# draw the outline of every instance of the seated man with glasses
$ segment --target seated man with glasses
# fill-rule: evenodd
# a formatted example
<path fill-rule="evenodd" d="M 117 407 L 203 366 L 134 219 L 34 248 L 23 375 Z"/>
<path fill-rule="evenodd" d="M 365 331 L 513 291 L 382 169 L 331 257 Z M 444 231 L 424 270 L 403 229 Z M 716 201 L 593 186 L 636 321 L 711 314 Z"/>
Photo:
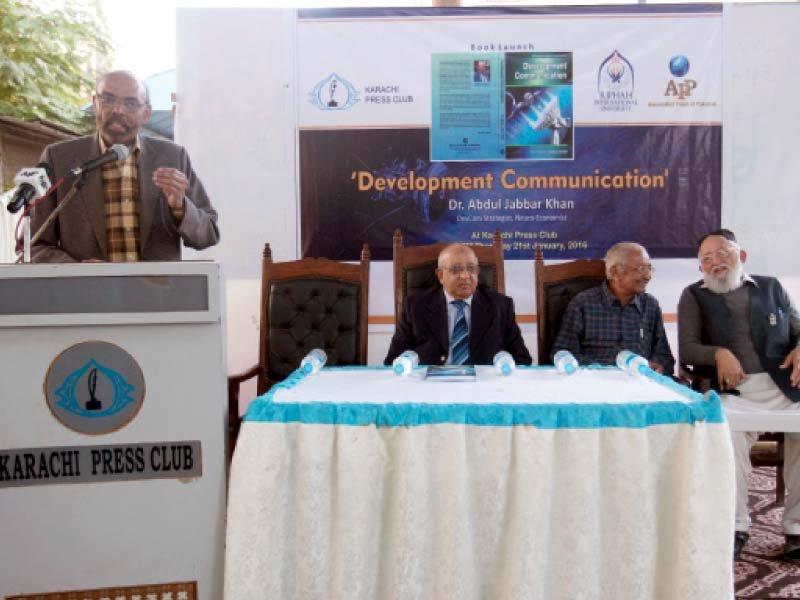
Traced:
<path fill-rule="evenodd" d="M 495 354 L 502 350 L 509 351 L 517 364 L 530 365 L 532 361 L 516 322 L 513 301 L 508 297 L 478 285 L 479 263 L 472 249 L 463 244 L 451 244 L 442 250 L 438 258 L 437 276 L 442 288 L 407 297 L 384 363 L 388 365 L 405 350 L 413 350 L 419 355 L 420 363 L 425 365 L 458 364 L 492 364 Z"/>
<path fill-rule="evenodd" d="M 114 262 L 181 260 L 181 243 L 191 248 L 200 249 L 216 244 L 219 239 L 217 216 L 184 148 L 169 141 L 140 135 L 152 112 L 148 91 L 145 85 L 129 72 L 115 70 L 99 78 L 93 103 L 97 131 L 93 135 L 49 145 L 40 159 L 49 165 L 56 181 L 66 178 L 58 190 L 34 206 L 31 230 L 36 233 L 69 190 L 74 177 L 69 171 L 102 155 L 113 145 L 120 144 L 129 148 L 128 158 L 110 163 L 87 173 L 84 184 L 43 233 L 32 249 L 32 257 L 35 262 L 107 261 Z"/>
<path fill-rule="evenodd" d="M 645 291 L 654 271 L 647 250 L 637 243 L 623 242 L 610 247 L 605 257 L 606 280 L 599 286 L 588 289 L 576 295 L 569 304 L 564 314 L 558 335 L 553 345 L 553 354 L 560 350 L 569 350 L 582 365 L 597 364 L 613 365 L 620 350 L 626 349 L 636 353 L 647 359 L 652 369 L 667 375 L 672 375 L 675 363 L 665 332 L 661 310 L 658 301 Z"/>
<path fill-rule="evenodd" d="M 743 267 L 748 255 L 738 246 L 734 233 L 722 228 L 701 238 L 698 253 L 703 279 L 687 287 L 681 295 L 678 310 L 680 359 L 693 365 L 710 367 L 711 385 L 722 393 L 724 406 L 751 411 L 782 411 L 797 414 L 800 406 L 800 314 L 784 288 L 776 278 L 745 274 Z M 800 564 L 800 433 L 785 433 L 784 472 L 787 493 L 783 521 L 786 538 L 783 559 Z M 738 557 L 749 536 L 749 525 L 747 481 L 751 467 L 749 451 L 759 435 L 755 432 L 731 431 L 736 467 L 736 502 L 734 560 Z"/>

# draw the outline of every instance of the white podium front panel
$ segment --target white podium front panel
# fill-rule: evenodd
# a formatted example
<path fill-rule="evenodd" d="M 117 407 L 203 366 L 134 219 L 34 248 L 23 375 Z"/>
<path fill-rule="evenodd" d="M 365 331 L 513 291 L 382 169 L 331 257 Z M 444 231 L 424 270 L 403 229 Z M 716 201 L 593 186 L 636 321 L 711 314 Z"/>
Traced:
<path fill-rule="evenodd" d="M 24 265 L 0 267 L 0 512 L 3 517 L 3 541 L 0 545 L 0 597 L 128 587 L 148 591 L 160 585 L 179 583 L 205 600 L 222 598 L 225 492 L 226 371 L 221 301 L 221 272 L 216 263 L 183 263 Z M 192 593 L 178 592 L 171 597 L 192 599 Z"/>

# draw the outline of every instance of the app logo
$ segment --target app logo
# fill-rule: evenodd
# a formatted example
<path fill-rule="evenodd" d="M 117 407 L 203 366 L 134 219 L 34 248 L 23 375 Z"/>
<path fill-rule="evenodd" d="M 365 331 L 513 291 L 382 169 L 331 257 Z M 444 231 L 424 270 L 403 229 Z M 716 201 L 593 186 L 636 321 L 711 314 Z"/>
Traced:
<path fill-rule="evenodd" d="M 79 343 L 68 348 L 56 357 L 48 370 L 44 385 L 48 406 L 55 417 L 65 426 L 80 433 L 91 434 L 104 434 L 120 429 L 134 418 L 142 406 L 145 388 L 142 371 L 133 357 L 121 348 L 111 343 L 93 341 Z"/>
<path fill-rule="evenodd" d="M 690 60 L 684 55 L 675 55 L 669 62 L 669 69 L 671 74 L 677 78 L 683 78 L 682 81 L 673 79 L 669 81 L 664 95 L 667 97 L 675 97 L 680 100 L 683 100 L 691 95 L 692 91 L 697 87 L 697 81 L 685 78 L 690 69 Z"/>
<path fill-rule="evenodd" d="M 345 110 L 350 108 L 356 104 L 359 100 L 359 94 L 353 85 L 343 78 L 333 73 L 315 85 L 311 92 L 309 92 L 309 101 L 321 110 Z"/>
<path fill-rule="evenodd" d="M 669 65 L 670 72 L 676 77 L 684 77 L 688 73 L 690 65 L 689 61 L 687 57 L 683 55 L 677 55 L 670 60 Z"/>
<path fill-rule="evenodd" d="M 614 50 L 599 66 L 597 80 L 597 97 L 594 103 L 601 111 L 614 111 L 618 112 L 629 111 L 638 104 L 634 94 L 634 70 L 632 65 L 618 50 Z"/>

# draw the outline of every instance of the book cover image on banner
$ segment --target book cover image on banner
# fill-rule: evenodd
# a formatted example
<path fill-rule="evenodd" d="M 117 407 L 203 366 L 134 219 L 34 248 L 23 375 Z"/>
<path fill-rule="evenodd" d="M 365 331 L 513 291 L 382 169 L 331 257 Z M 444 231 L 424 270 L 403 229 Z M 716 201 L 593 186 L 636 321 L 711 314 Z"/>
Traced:
<path fill-rule="evenodd" d="M 573 124 L 572 52 L 548 53 L 527 53 L 508 53 L 505 57 L 506 83 L 505 89 L 506 111 L 506 144 L 505 153 L 507 159 L 573 159 Z"/>
<path fill-rule="evenodd" d="M 502 160 L 505 156 L 505 140 L 503 104 L 501 100 L 503 89 L 503 67 L 502 54 L 467 54 L 432 54 L 432 93 L 431 160 Z"/>
<path fill-rule="evenodd" d="M 462 54 L 432 54 L 432 97 L 431 160 L 455 161 L 460 160 L 485 161 L 512 159 L 532 160 L 573 158 L 573 127 L 572 52 L 526 52 L 522 53 Z"/>

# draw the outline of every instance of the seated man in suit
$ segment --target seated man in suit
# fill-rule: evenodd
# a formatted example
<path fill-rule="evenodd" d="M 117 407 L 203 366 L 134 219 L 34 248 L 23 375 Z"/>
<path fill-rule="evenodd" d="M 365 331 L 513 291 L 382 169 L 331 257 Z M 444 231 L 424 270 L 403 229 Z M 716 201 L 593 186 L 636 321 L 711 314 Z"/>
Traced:
<path fill-rule="evenodd" d="M 440 253 L 436 272 L 442 287 L 436 290 L 407 297 L 404 304 L 401 320 L 397 325 L 385 362 L 387 366 L 404 351 L 412 350 L 419 354 L 420 364 L 491 364 L 496 353 L 502 350 L 507 350 L 518 364 L 530 365 L 532 360 L 515 319 L 513 302 L 509 297 L 487 289 L 478 289 L 479 263 L 472 249 L 462 244 L 451 244 Z"/>
<path fill-rule="evenodd" d="M 553 345 L 553 354 L 560 350 L 569 350 L 582 365 L 596 363 L 613 365 L 619 351 L 626 349 L 636 353 L 647 359 L 651 369 L 667 375 L 673 374 L 675 361 L 670 349 L 664 328 L 661 310 L 657 300 L 645 291 L 652 276 L 653 269 L 646 249 L 637 243 L 623 242 L 610 247 L 605 257 L 606 281 L 599 286 L 588 289 L 576 295 L 569 304 L 564 314 L 558 335 Z"/>
<path fill-rule="evenodd" d="M 742 268 L 748 255 L 738 245 L 734 234 L 725 228 L 707 234 L 701 239 L 698 253 L 703 279 L 687 287 L 682 294 L 678 306 L 679 328 L 678 332 L 680 359 L 692 365 L 709 367 L 713 387 L 722 392 L 724 406 L 760 411 L 769 410 L 800 413 L 800 314 L 786 291 L 774 277 L 747 275 Z M 785 438 L 784 469 L 787 494 L 783 520 L 786 537 L 784 559 L 800 563 L 800 433 L 786 433 Z M 750 449 L 758 436 L 758 432 L 732 432 L 736 473 L 736 505 L 734 555 L 736 560 L 747 540 L 749 525 L 747 481 L 750 470 Z"/>

